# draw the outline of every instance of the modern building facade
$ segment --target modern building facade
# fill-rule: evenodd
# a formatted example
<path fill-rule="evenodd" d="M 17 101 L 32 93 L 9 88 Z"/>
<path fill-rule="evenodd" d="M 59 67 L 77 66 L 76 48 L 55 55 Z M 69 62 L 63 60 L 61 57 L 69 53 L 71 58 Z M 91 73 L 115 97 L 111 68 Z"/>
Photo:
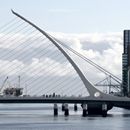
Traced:
<path fill-rule="evenodd" d="M 122 91 L 124 96 L 130 96 L 130 30 L 124 30 L 124 47 L 122 57 Z"/>

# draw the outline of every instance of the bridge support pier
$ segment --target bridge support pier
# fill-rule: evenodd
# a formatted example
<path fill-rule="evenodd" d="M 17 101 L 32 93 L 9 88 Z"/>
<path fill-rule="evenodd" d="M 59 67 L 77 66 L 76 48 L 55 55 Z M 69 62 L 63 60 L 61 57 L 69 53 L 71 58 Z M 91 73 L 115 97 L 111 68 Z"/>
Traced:
<path fill-rule="evenodd" d="M 62 111 L 66 110 L 65 109 L 65 104 L 63 102 L 62 107 Z"/>
<path fill-rule="evenodd" d="M 68 104 L 65 104 L 65 108 L 64 113 L 65 116 L 69 116 L 69 111 Z"/>
<path fill-rule="evenodd" d="M 54 107 L 54 116 L 58 116 L 58 106 L 55 102 Z"/>
<path fill-rule="evenodd" d="M 107 104 L 105 103 L 103 104 L 102 105 L 102 116 L 105 117 L 107 116 Z"/>
<path fill-rule="evenodd" d="M 83 113 L 82 116 L 85 117 L 87 116 L 87 104 L 82 104 Z"/>
<path fill-rule="evenodd" d="M 77 104 L 74 104 L 74 111 L 77 111 L 78 109 Z"/>

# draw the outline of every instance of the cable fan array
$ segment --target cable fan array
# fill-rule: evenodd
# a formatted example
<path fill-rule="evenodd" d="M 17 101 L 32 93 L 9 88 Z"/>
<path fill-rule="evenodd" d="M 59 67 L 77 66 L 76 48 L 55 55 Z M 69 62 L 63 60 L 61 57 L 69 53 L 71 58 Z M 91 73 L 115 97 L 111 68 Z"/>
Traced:
<path fill-rule="evenodd" d="M 85 96 L 89 95 L 83 83 L 76 72 L 68 61 L 64 56 L 51 42 L 51 41 L 44 36 L 38 31 L 27 23 L 23 21 L 16 17 L 15 18 L 11 20 L 11 21 L 0 28 L 0 81 L 1 85 L 5 80 L 7 76 L 10 84 L 9 87 L 22 87 L 24 92 L 23 95 L 43 96 L 44 95 L 53 95 L 53 94 L 61 96 Z M 7 84 L 8 83 L 4 83 L 4 87 L 0 90 L 4 92 L 4 88 L 6 88 Z M 19 79 L 16 77 L 20 77 Z"/>

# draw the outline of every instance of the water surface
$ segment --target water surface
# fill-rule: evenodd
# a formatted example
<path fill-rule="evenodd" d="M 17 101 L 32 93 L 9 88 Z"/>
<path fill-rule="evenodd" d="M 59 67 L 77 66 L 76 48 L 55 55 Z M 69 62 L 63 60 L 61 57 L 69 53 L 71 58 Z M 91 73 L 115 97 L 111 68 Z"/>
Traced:
<path fill-rule="evenodd" d="M 57 117 L 53 117 L 53 106 L 41 104 L 0 104 L 0 130 L 129 130 L 130 128 L 130 111 L 122 109 L 117 108 L 113 108 L 112 110 L 108 112 L 108 117 L 104 118 L 100 116 L 96 116 L 82 117 L 82 111 L 80 107 L 78 111 L 79 112 L 74 112 L 72 107 L 70 107 L 70 116 L 66 117 L 64 117 L 64 113 L 60 110 L 59 111 L 59 116 Z"/>

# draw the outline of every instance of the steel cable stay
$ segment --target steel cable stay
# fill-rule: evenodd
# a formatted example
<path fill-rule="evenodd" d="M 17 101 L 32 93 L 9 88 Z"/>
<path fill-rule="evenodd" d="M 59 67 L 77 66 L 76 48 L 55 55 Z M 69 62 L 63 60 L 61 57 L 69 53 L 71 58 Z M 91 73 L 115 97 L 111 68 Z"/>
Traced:
<path fill-rule="evenodd" d="M 61 45 L 63 46 L 70 51 L 75 54 L 82 59 L 86 61 L 97 68 L 98 69 L 104 73 L 108 75 L 111 75 L 113 79 L 119 83 L 121 83 L 121 79 L 120 79 L 114 75 L 103 68 L 92 61 L 83 55 L 73 49 L 65 44 L 59 40 L 55 38 L 48 34 L 50 36 Z"/>
<path fill-rule="evenodd" d="M 16 25 L 17 23 L 20 22 L 20 24 L 24 22 L 21 22 L 21 20 L 19 20 L 14 23 L 13 23 L 13 21 L 8 24 L 8 23 L 4 25 L 3 27 L 1 27 L 0 31 L 1 31 L 1 33 L 5 34 L 3 36 L 7 35 L 9 32 L 12 32 L 14 28 L 12 29 L 12 27 L 14 27 L 14 25 Z M 17 20 L 18 18 L 15 18 L 15 20 L 14 21 Z M 9 31 L 9 32 L 6 31 Z M 3 29 L 3 30 L 2 30 Z M 12 30 L 12 31 L 11 30 Z M 6 33 L 5 32 L 6 32 Z"/>
<path fill-rule="evenodd" d="M 5 45 L 8 41 L 11 41 L 12 42 L 12 41 L 17 41 L 18 39 L 20 39 L 20 38 L 22 39 L 21 37 L 18 38 L 17 34 L 19 35 L 18 32 L 19 32 L 25 29 L 28 26 L 26 25 L 25 27 L 22 28 L 23 28 L 17 31 L 16 34 L 13 34 L 4 39 L 0 38 L 0 41 L 4 42 Z M 24 36 L 26 32 L 30 31 L 30 29 L 26 29 L 26 31 L 22 33 L 24 33 Z M 8 46 L 10 46 L 11 45 L 11 43 L 8 43 Z M 35 30 L 32 31 L 31 32 L 35 32 Z M 16 36 L 17 36 L 17 39 L 16 39 Z M 21 36 L 23 37 L 22 35 Z M 24 37 L 25 38 L 25 37 Z M 26 39 L 25 39 L 26 40 Z"/>
<path fill-rule="evenodd" d="M 3 28 L 4 29 L 14 22 L 14 21 L 19 18 L 16 17 L 10 20 L 10 21 L 6 23 L 1 26 L 0 25 L 0 30 L 1 32 Z M 19 19 L 19 21 L 20 21 L 20 20 Z"/>
<path fill-rule="evenodd" d="M 54 82 L 58 85 L 54 85 L 56 86 L 56 89 L 53 84 L 50 84 L 50 86 L 53 86 L 52 88 L 48 90 L 47 86 L 44 90 L 42 87 L 42 89 L 44 93 L 42 94 L 50 94 L 54 93 L 59 95 L 59 94 L 62 96 L 64 96 L 60 94 L 63 94 L 63 92 L 65 96 L 66 95 L 68 95 L 68 92 L 65 90 L 68 90 L 69 92 L 69 95 L 71 95 L 75 94 L 73 93 L 75 92 L 70 90 L 74 89 L 72 90 L 76 90 L 81 87 L 78 86 L 82 85 L 78 82 L 75 82 L 76 77 L 75 79 L 69 79 L 70 80 L 68 83 L 68 80 L 67 81 L 65 80 L 58 83 L 59 82 Z M 40 92 L 38 89 L 37 93 L 33 93 L 37 95 L 38 94 L 41 92 L 42 92 L 40 88 Z M 70 86 L 75 86 L 72 88 L 70 88 Z M 76 94 L 78 93 L 76 93 L 75 96 L 78 96 Z M 82 93 L 80 91 L 80 93 L 78 95 Z M 63 85 L 64 82 L 64 87 Z M 69 87 L 68 85 L 69 84 Z M 46 90 L 48 91 L 45 91 Z"/>
<path fill-rule="evenodd" d="M 14 51 L 19 51 L 20 53 L 19 52 L 17 56 L 19 56 L 23 53 L 24 49 L 28 50 L 26 49 L 31 49 L 31 44 L 29 45 L 24 46 L 26 45 L 22 45 L 28 41 L 25 41 L 21 43 L 23 43 L 23 44 L 16 47 L 15 47 L 9 51 L 7 51 L 9 52 L 4 55 L 1 55 L 3 59 L 4 58 L 8 58 L 8 59 L 12 58 L 15 54 L 13 52 L 17 53 Z M 27 43 L 31 43 L 32 38 L 28 40 L 30 41 Z M 34 40 L 35 41 L 36 41 L 40 38 L 39 37 Z M 45 39 L 41 39 L 41 41 L 43 40 Z M 35 35 L 34 34 L 34 36 L 35 36 Z M 21 40 L 22 40 L 22 39 L 21 38 Z"/>
<path fill-rule="evenodd" d="M 54 67 L 55 70 L 56 66 L 55 66 L 49 71 L 51 72 Z M 43 84 L 46 84 L 47 87 L 47 82 L 47 81 Z M 56 79 L 60 80 L 58 79 L 60 78 L 56 78 L 55 79 L 56 82 Z M 50 82 L 48 82 L 48 83 L 52 83 Z M 34 84 L 36 84 L 35 82 Z M 66 65 L 66 64 L 65 63 L 65 65 Z M 56 71 L 57 71 L 57 70 L 56 69 Z M 66 71 L 66 70 L 65 69 L 65 71 Z M 51 79 L 51 81 L 52 81 L 52 80 Z M 31 80 L 31 82 L 32 82 L 32 81 Z M 39 80 L 39 82 L 40 82 L 40 81 Z M 49 85 L 48 84 L 48 86 L 49 86 Z M 51 86 L 51 85 L 50 84 L 50 86 Z M 37 89 L 37 88 L 36 87 L 36 89 Z M 45 92 L 45 89 L 44 90 Z"/>
<path fill-rule="evenodd" d="M 13 26 L 11 26 L 15 28 L 12 28 L 9 32 L 5 33 L 3 31 L 4 34 L 2 38 L 0 39 L 5 38 L 7 38 L 5 37 L 9 35 L 9 34 L 14 35 L 15 31 L 13 30 L 20 29 L 22 30 L 23 29 L 19 27 L 21 27 L 26 23 L 23 22 L 21 23 L 20 24 L 20 25 L 15 26 L 17 27 Z M 26 25 L 27 27 L 27 24 Z M 11 33 L 12 33 L 13 34 L 11 34 Z"/>
<path fill-rule="evenodd" d="M 10 67 L 11 67 L 11 66 L 10 65 Z M 13 71 L 13 70 L 12 69 L 12 71 Z M 21 70 L 20 69 L 20 71 L 21 71 Z M 10 70 L 10 72 L 11 72 L 11 71 Z M 18 71 L 17 72 L 18 74 Z"/>
<path fill-rule="evenodd" d="M 61 90 L 63 88 L 65 89 L 67 88 L 68 89 L 67 87 L 67 84 L 69 84 L 69 88 L 71 86 L 72 83 L 75 83 L 75 82 L 72 81 L 76 81 L 78 77 L 70 78 L 66 76 L 63 81 L 62 80 L 59 80 L 59 77 L 55 78 L 55 85 L 57 90 L 59 89 Z M 51 84 L 51 82 L 45 83 L 46 84 L 46 86 L 50 86 L 49 88 L 50 88 L 46 93 L 50 92 L 50 91 L 54 90 L 55 88 L 53 87 L 53 88 L 50 87 L 52 86 Z M 66 82 L 68 78 L 70 81 L 69 81 L 70 83 Z M 48 87 L 45 88 L 44 91 L 48 89 Z M 61 86 L 64 83 L 64 86 L 61 88 Z M 72 70 L 69 71 L 70 74 L 72 72 Z M 64 69 L 63 71 L 65 71 Z M 79 84 L 80 82 L 78 82 Z M 79 86 L 81 86 L 81 84 Z M 74 87 L 75 85 L 73 85 Z M 66 86 L 65 88 L 64 86 Z M 76 89 L 77 87 L 75 88 Z M 77 84 L 77 82 L 76 83 Z M 48 83 L 50 83 L 48 84 Z M 57 80 L 56 80 L 57 79 Z M 64 82 L 65 82 L 65 83 Z M 53 85 L 54 86 L 54 85 Z"/>
<path fill-rule="evenodd" d="M 55 65 L 54 67 L 49 70 L 50 72 L 53 70 L 54 71 L 54 69 L 56 70 L 55 72 L 57 72 L 57 69 L 55 69 L 57 65 Z M 48 80 L 45 80 L 44 84 L 46 84 L 46 87 L 48 83 L 50 84 L 51 82 L 49 82 L 50 80 L 48 81 Z M 55 77 L 55 79 L 53 79 L 54 81 L 59 81 L 59 77 L 58 77 L 57 78 Z M 66 72 L 66 70 L 64 68 L 63 73 L 65 71 Z M 35 81 L 33 85 L 35 85 L 36 83 Z M 44 79 L 49 77 L 45 77 Z M 70 70 L 70 73 L 72 70 Z M 39 81 L 39 84 L 40 84 L 40 81 Z M 48 86 L 51 86 L 51 85 L 48 85 Z M 37 78 L 37 79 L 39 79 Z M 51 81 L 53 81 L 51 80 Z M 34 81 L 34 80 L 33 80 Z M 31 81 L 32 82 L 32 81 Z M 61 82 L 61 81 L 60 81 Z"/>
<path fill-rule="evenodd" d="M 21 47 L 21 50 L 25 48 L 22 48 L 22 47 L 27 47 L 27 46 L 23 46 L 23 44 L 18 45 L 16 47 L 13 47 L 13 50 L 11 48 L 8 53 L 5 54 L 5 55 L 3 54 L 3 55 L 1 55 L 2 57 L 7 56 L 8 54 L 12 53 L 12 51 L 16 50 Z M 23 38 L 19 38 L 17 40 L 15 39 L 15 40 L 13 40 L 12 42 L 15 41 L 14 43 L 23 43 L 22 39 L 23 40 Z M 8 47 L 11 47 L 12 45 L 11 45 L 12 43 L 8 44 L 9 46 Z M 31 36 L 36 36 L 38 33 L 35 34 Z M 9 55 L 9 57 L 8 58 L 11 57 L 12 55 Z M 34 31 L 32 31 L 31 33 L 28 34 L 30 34 Z M 6 42 L 7 42 L 7 39 L 6 39 Z M 25 38 L 25 37 L 24 37 Z M 30 39 L 31 40 L 31 39 Z M 22 42 L 21 42 L 22 41 Z M 20 51 L 20 50 L 19 50 Z"/>
<path fill-rule="evenodd" d="M 25 58 L 25 59 L 29 57 L 25 55 L 24 56 L 23 54 L 21 58 Z M 18 53 L 20 54 L 16 56 L 18 57 L 24 52 L 22 52 L 20 53 Z M 11 68 L 13 66 L 11 65 L 7 66 Z M 9 56 L 8 59 L 12 57 L 10 56 Z M 6 63 L 3 65 L 6 66 Z M 18 66 L 14 65 L 17 67 L 20 67 Z M 44 38 L 43 40 L 45 40 Z M 13 56 L 13 55 L 12 54 L 12 56 Z M 11 71 L 10 70 L 10 72 L 11 72 Z"/>
<path fill-rule="evenodd" d="M 101 67 L 94 62 L 89 59 L 83 55 L 76 51 L 70 47 L 68 46 L 64 43 L 48 34 L 50 36 L 62 46 L 65 47 L 65 48 L 79 57 L 84 60 L 88 63 L 96 68 L 100 71 L 102 72 L 110 78 L 111 81 L 111 79 L 116 82 L 116 84 L 112 84 L 112 83 L 107 85 L 103 85 L 96 83 L 95 86 L 103 86 L 101 87 L 106 86 L 107 87 L 108 86 L 109 87 L 109 93 L 111 93 L 111 90 L 110 90 L 112 87 L 115 91 L 116 89 L 116 92 L 120 92 L 121 91 L 121 87 L 122 83 L 121 84 L 121 79 L 120 79 L 111 73 Z M 101 81 L 102 83 L 102 80 Z"/>

